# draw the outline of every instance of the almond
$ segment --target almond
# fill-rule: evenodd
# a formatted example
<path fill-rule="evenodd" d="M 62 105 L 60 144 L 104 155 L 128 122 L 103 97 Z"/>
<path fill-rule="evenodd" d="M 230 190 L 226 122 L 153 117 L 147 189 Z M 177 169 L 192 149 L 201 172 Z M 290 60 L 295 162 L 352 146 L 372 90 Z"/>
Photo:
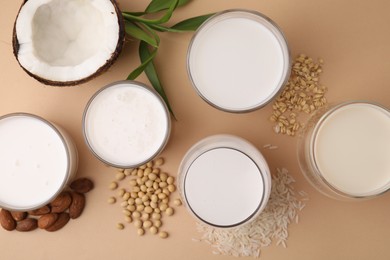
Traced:
<path fill-rule="evenodd" d="M 46 231 L 53 232 L 58 230 L 62 228 L 69 222 L 70 218 L 69 214 L 64 212 L 59 214 L 57 220 L 49 227 L 45 229 Z"/>
<path fill-rule="evenodd" d="M 81 178 L 77 179 L 70 184 L 70 188 L 74 191 L 80 193 L 86 193 L 93 189 L 94 185 L 92 181 L 90 179 L 86 178 Z"/>
<path fill-rule="evenodd" d="M 57 220 L 58 218 L 58 214 L 54 213 L 50 213 L 48 214 L 42 215 L 38 220 L 38 227 L 41 229 L 46 229 L 53 225 Z"/>
<path fill-rule="evenodd" d="M 72 202 L 69 208 L 69 212 L 70 218 L 75 219 L 79 217 L 83 211 L 85 206 L 85 196 L 86 195 L 75 192 L 71 192 Z"/>
<path fill-rule="evenodd" d="M 10 211 L 3 209 L 2 209 L 0 213 L 0 223 L 3 228 L 9 231 L 11 231 L 15 229 L 16 227 L 16 221 L 14 220 Z"/>
<path fill-rule="evenodd" d="M 18 222 L 17 221 L 16 229 L 17 231 L 26 232 L 34 230 L 38 227 L 37 224 L 37 220 L 33 218 L 27 218 Z"/>
<path fill-rule="evenodd" d="M 27 212 L 31 215 L 36 216 L 40 216 L 45 214 L 50 213 L 50 207 L 46 205 L 46 206 Z"/>
<path fill-rule="evenodd" d="M 27 212 L 15 211 L 11 211 L 11 214 L 14 220 L 16 221 L 20 221 L 26 218 L 27 216 Z"/>
<path fill-rule="evenodd" d="M 69 207 L 71 203 L 72 199 L 70 194 L 68 193 L 70 192 L 62 192 L 62 193 L 50 203 L 51 207 L 51 212 L 54 213 L 60 213 L 66 211 Z"/>

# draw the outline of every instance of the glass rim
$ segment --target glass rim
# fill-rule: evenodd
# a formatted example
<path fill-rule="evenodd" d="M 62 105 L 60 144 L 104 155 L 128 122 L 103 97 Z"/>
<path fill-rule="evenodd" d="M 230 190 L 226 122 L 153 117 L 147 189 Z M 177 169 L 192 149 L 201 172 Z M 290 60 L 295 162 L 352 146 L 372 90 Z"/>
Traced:
<path fill-rule="evenodd" d="M 365 100 L 355 100 L 343 102 L 333 107 L 324 113 L 319 119 L 315 125 L 309 141 L 309 153 L 310 163 L 312 164 L 315 171 L 314 174 L 324 182 L 329 189 L 340 196 L 351 199 L 364 199 L 373 198 L 381 195 L 387 192 L 390 188 L 390 179 L 388 183 L 366 195 L 362 194 L 363 195 L 351 194 L 343 191 L 339 189 L 329 182 L 322 174 L 317 164 L 315 156 L 315 145 L 319 129 L 328 118 L 330 116 L 337 111 L 342 108 L 350 105 L 359 104 L 370 105 L 382 109 L 385 113 L 386 111 L 390 117 L 390 110 L 381 104 L 373 101 Z"/>
<path fill-rule="evenodd" d="M 70 167 L 71 163 L 69 147 L 65 138 L 58 128 L 54 124 L 40 116 L 34 114 L 23 112 L 17 112 L 8 114 L 0 116 L 0 121 L 10 118 L 17 117 L 23 117 L 34 118 L 50 127 L 56 134 L 60 139 L 62 143 L 66 153 L 67 165 L 63 180 L 57 191 L 48 199 L 43 202 L 32 207 L 18 207 L 12 208 L 10 204 L 8 206 L 4 204 L 0 200 L 0 207 L 9 210 L 24 211 L 37 209 L 49 203 L 60 194 L 65 187 L 67 183 L 68 178 L 71 174 L 70 172 L 71 168 Z"/>
<path fill-rule="evenodd" d="M 137 167 L 142 165 L 148 162 L 160 154 L 163 150 L 167 144 L 169 140 L 171 129 L 171 120 L 168 108 L 164 101 L 157 91 L 145 84 L 137 81 L 131 80 L 119 80 L 106 85 L 94 93 L 87 103 L 84 110 L 82 118 L 82 131 L 84 140 L 88 148 L 95 157 L 100 161 L 109 166 L 122 169 L 129 169 Z M 138 163 L 134 164 L 117 164 L 109 161 L 103 158 L 94 150 L 88 137 L 86 123 L 86 119 L 88 115 L 88 111 L 95 98 L 101 93 L 106 90 L 113 87 L 117 86 L 122 84 L 128 87 L 135 87 L 146 90 L 148 93 L 152 94 L 162 106 L 163 108 L 167 123 L 167 127 L 163 141 L 157 150 L 153 154 L 153 155 L 142 161 Z"/>
<path fill-rule="evenodd" d="M 281 93 L 282 89 L 287 83 L 291 73 L 291 69 L 292 63 L 291 53 L 287 39 L 284 33 L 281 29 L 272 19 L 265 15 L 259 12 L 252 10 L 236 8 L 234 9 L 229 9 L 216 13 L 204 21 L 197 29 L 193 35 L 190 41 L 187 51 L 187 55 L 186 62 L 187 72 L 192 86 L 195 90 L 198 96 L 199 96 L 207 103 L 213 107 L 222 111 L 232 113 L 246 113 L 254 111 L 259 109 L 265 106 L 271 102 L 274 97 Z M 268 25 L 266 26 L 272 33 L 278 41 L 281 46 L 282 52 L 287 54 L 284 61 L 285 63 L 283 70 L 283 74 L 280 80 L 279 84 L 271 94 L 264 100 L 255 105 L 246 108 L 240 109 L 227 108 L 216 104 L 208 99 L 200 90 L 197 86 L 191 72 L 191 68 L 190 62 L 191 58 L 191 54 L 195 40 L 202 30 L 211 22 L 215 19 L 221 16 L 225 15 L 230 13 L 242 13 L 254 15 L 261 18 L 269 25 L 275 29 L 275 31 L 271 30 Z M 279 35 L 274 32 L 276 31 Z"/>

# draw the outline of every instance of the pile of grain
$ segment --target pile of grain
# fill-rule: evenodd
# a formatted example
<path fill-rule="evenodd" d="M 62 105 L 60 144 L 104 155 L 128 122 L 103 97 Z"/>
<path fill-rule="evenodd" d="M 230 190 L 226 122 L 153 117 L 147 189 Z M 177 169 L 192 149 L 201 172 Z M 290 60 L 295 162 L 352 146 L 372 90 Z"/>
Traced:
<path fill-rule="evenodd" d="M 304 191 L 295 192 L 292 185 L 295 181 L 291 175 L 289 175 L 288 170 L 284 169 L 277 169 L 277 173 L 272 176 L 272 188 L 270 198 L 266 208 L 255 220 L 244 226 L 230 229 L 222 229 L 214 228 L 201 224 L 197 224 L 198 231 L 202 233 L 201 239 L 194 239 L 194 241 L 203 241 L 210 244 L 215 249 L 212 253 L 235 256 L 249 256 L 260 257 L 261 248 L 270 245 L 274 240 L 277 245 L 287 246 L 286 242 L 288 237 L 288 226 L 293 222 L 298 223 L 298 212 L 304 208 L 307 195 Z"/>
<path fill-rule="evenodd" d="M 303 54 L 302 54 L 297 57 L 293 63 L 290 77 L 285 87 L 280 95 L 278 96 L 273 104 L 273 112 L 270 118 L 271 121 L 275 123 L 273 128 L 276 133 L 281 134 L 286 134 L 290 136 L 295 136 L 296 132 L 304 125 L 298 119 L 299 114 L 311 114 L 316 111 L 327 103 L 325 95 L 327 88 L 320 84 L 320 75 L 322 71 L 323 60 L 314 61 L 313 59 Z"/>

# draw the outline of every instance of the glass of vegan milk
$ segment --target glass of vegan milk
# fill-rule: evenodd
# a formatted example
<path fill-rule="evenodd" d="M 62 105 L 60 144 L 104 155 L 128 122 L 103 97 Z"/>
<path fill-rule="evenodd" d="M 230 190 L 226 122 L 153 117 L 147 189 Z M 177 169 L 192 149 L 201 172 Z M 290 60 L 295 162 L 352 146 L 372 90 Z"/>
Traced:
<path fill-rule="evenodd" d="M 324 194 L 330 197 L 343 200 L 374 197 L 390 189 L 390 111 L 381 105 L 366 101 L 352 101 L 325 108 L 314 115 L 309 121 L 299 137 L 298 156 L 302 171 L 312 185 Z"/>
<path fill-rule="evenodd" d="M 86 107 L 83 118 L 83 131 L 86 142 L 93 154 L 100 160 L 108 165 L 119 168 L 132 168 L 143 164 L 151 160 L 155 157 L 162 151 L 169 139 L 171 124 L 169 112 L 164 102 L 157 92 L 141 83 L 133 81 L 120 81 L 111 84 L 98 91 L 90 100 Z"/>
<path fill-rule="evenodd" d="M 77 150 L 68 134 L 59 127 L 42 118 L 35 115 L 24 113 L 15 113 L 0 117 L 0 207 L 17 211 L 26 211 L 38 208 L 48 203 L 56 197 L 65 187 L 74 176 L 76 172 L 78 161 Z"/>
<path fill-rule="evenodd" d="M 186 154 L 183 159 L 179 168 L 178 181 L 179 189 L 182 199 L 191 213 L 191 214 L 204 223 L 214 227 L 225 228 L 237 227 L 253 220 L 266 206 L 271 190 L 271 180 L 270 171 L 266 162 L 262 155 L 252 144 L 241 138 L 230 135 L 216 135 L 205 138 L 194 145 Z"/>
<path fill-rule="evenodd" d="M 199 95 L 210 105 L 227 112 L 249 112 L 264 106 L 276 96 L 287 81 L 290 73 L 291 61 L 289 50 L 286 39 L 280 29 L 271 19 L 257 12 L 242 10 L 228 10 L 216 14 L 210 18 L 198 29 L 189 46 L 187 57 L 187 68 L 189 77 L 193 86 Z"/>

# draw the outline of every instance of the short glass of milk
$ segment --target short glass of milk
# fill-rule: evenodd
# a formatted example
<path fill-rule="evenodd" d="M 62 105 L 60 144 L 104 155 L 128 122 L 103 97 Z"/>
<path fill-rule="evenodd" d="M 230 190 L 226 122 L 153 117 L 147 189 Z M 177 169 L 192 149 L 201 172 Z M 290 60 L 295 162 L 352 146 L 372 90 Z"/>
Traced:
<path fill-rule="evenodd" d="M 223 111 L 240 113 L 253 111 L 264 106 L 278 94 L 289 78 L 291 65 L 291 58 L 286 38 L 278 26 L 270 19 L 262 14 L 253 11 L 233 9 L 221 12 L 211 17 L 198 28 L 189 45 L 187 56 L 187 69 L 190 80 L 197 93 L 209 104 Z"/>
<path fill-rule="evenodd" d="M 224 228 L 230 228 L 239 226 L 248 223 L 256 217 L 265 207 L 269 198 L 271 189 L 271 175 L 266 161 L 260 152 L 249 142 L 239 137 L 231 135 L 215 135 L 206 138 L 193 145 L 186 154 L 182 160 L 178 174 L 178 187 L 183 201 L 192 215 L 202 222 L 213 227 Z"/>
<path fill-rule="evenodd" d="M 104 87 L 94 94 L 88 103 L 85 109 L 83 119 L 83 133 L 87 144 L 92 153 L 101 161 L 108 165 L 119 168 L 133 168 L 139 166 L 148 162 L 157 156 L 164 148 L 168 141 L 170 135 L 171 125 L 170 114 L 163 100 L 158 93 L 149 87 L 139 82 L 131 81 L 118 81 Z"/>
<path fill-rule="evenodd" d="M 330 197 L 343 200 L 349 200 L 375 197 L 387 191 L 390 187 L 390 110 L 383 106 L 369 101 L 350 101 L 345 103 L 329 106 L 319 111 L 312 116 L 299 136 L 298 151 L 298 159 L 303 173 L 311 184 L 321 192 Z"/>
<path fill-rule="evenodd" d="M 16 211 L 26 211 L 35 209 L 44 206 L 50 202 L 63 190 L 76 174 L 78 162 L 78 157 L 76 148 L 70 136 L 60 127 L 36 115 L 25 113 L 14 113 L 0 117 L 0 207 Z"/>

